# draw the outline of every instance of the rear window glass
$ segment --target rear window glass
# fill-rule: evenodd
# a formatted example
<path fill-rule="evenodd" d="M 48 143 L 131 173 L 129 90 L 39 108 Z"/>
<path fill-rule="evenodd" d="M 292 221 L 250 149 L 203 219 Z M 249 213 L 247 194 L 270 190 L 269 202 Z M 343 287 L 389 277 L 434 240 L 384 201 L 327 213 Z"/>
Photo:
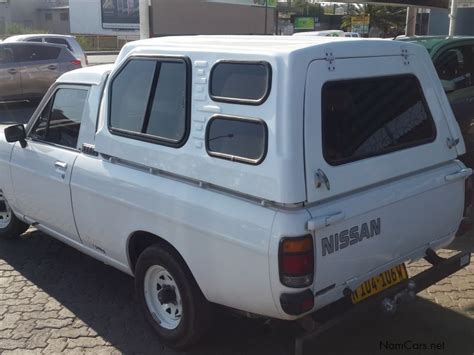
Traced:
<path fill-rule="evenodd" d="M 210 93 L 213 100 L 217 101 L 232 102 L 248 104 L 260 104 L 264 102 L 269 94 L 271 83 L 271 68 L 269 64 L 264 62 L 253 63 L 237 62 L 222 62 L 216 64 L 212 69 L 210 85 Z"/>
<path fill-rule="evenodd" d="M 436 128 L 422 92 L 421 87 L 416 77 L 408 75 L 365 79 L 329 82 L 324 85 L 322 92 L 322 115 L 323 153 L 327 162 L 332 165 L 338 165 L 427 143 L 433 141 L 436 136 Z"/>
<path fill-rule="evenodd" d="M 212 156 L 230 160 L 253 164 L 259 164 L 265 157 L 267 141 L 267 128 L 263 121 L 252 119 L 245 119 L 234 117 L 225 117 L 219 116 L 212 118 L 208 125 L 206 137 L 206 144 L 208 153 Z"/>
<path fill-rule="evenodd" d="M 54 60 L 58 58 L 60 52 L 60 48 L 53 47 L 46 45 L 27 44 L 29 45 L 21 45 L 13 47 L 19 61 L 35 61 Z"/>
<path fill-rule="evenodd" d="M 45 40 L 45 42 L 54 44 L 58 44 L 66 46 L 71 52 L 72 50 L 72 49 L 68 42 L 64 39 L 60 38 L 50 38 L 46 37 Z"/>

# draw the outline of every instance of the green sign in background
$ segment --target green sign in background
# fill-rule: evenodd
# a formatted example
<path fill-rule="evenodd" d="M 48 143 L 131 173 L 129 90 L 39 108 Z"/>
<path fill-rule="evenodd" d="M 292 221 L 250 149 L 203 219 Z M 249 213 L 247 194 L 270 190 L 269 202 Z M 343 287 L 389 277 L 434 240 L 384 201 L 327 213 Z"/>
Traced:
<path fill-rule="evenodd" d="M 315 18 L 313 17 L 296 17 L 294 21 L 294 29 L 297 30 L 314 30 L 315 26 Z"/>

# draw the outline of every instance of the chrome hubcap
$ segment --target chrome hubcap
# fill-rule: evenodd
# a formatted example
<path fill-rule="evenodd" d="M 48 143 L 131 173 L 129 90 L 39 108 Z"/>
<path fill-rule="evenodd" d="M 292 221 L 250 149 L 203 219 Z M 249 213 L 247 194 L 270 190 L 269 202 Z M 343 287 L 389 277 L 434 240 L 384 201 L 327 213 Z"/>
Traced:
<path fill-rule="evenodd" d="M 147 270 L 144 281 L 144 293 L 148 309 L 158 323 L 164 328 L 172 330 L 177 328 L 180 323 L 182 315 L 182 305 L 181 296 L 177 285 L 171 274 L 161 265 L 154 265 Z"/>
<path fill-rule="evenodd" d="M 9 224 L 11 220 L 12 214 L 11 208 L 10 207 L 4 197 L 3 193 L 0 190 L 0 228 L 6 228 Z"/>

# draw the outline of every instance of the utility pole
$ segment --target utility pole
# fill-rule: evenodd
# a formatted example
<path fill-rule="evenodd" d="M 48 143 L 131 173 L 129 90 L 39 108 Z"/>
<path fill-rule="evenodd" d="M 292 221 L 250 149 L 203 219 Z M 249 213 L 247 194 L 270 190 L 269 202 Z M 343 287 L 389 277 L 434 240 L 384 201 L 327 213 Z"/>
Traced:
<path fill-rule="evenodd" d="M 406 28 L 405 35 L 408 36 L 414 36 L 416 33 L 416 24 L 417 12 L 417 8 L 413 6 L 408 6 L 407 10 L 406 23 Z"/>
<path fill-rule="evenodd" d="M 268 9 L 268 0 L 265 0 L 265 27 L 264 34 L 267 35 L 267 25 Z"/>
<path fill-rule="evenodd" d="M 451 6 L 449 18 L 450 18 L 449 29 L 449 36 L 451 37 L 455 35 L 456 24 L 456 20 L 458 7 L 458 0 L 451 0 Z"/>
<path fill-rule="evenodd" d="M 139 10 L 140 32 L 140 39 L 145 39 L 150 38 L 150 5 L 149 0 L 139 0 Z"/>

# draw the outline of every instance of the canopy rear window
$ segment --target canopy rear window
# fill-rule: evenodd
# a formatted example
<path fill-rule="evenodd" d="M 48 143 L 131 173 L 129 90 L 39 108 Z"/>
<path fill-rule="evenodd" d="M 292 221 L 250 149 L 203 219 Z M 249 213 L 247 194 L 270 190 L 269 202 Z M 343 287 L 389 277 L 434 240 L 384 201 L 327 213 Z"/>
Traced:
<path fill-rule="evenodd" d="M 426 102 L 418 79 L 412 75 L 393 76 L 328 82 L 324 85 L 322 91 L 322 119 L 323 151 L 324 157 L 330 165 L 339 165 L 428 143 L 434 141 L 436 137 L 436 128 Z"/>

